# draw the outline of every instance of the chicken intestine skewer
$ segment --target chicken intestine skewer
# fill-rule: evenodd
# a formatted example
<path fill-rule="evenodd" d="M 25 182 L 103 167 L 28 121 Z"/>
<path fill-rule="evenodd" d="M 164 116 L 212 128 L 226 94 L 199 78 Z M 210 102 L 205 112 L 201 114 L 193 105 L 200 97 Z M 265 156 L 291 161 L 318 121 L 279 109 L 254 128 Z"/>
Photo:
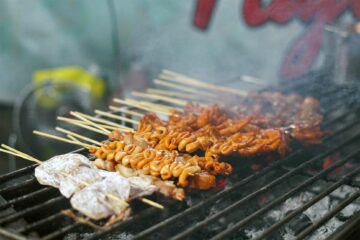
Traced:
<path fill-rule="evenodd" d="M 158 150 L 177 150 L 181 152 L 193 153 L 198 150 L 205 152 L 205 158 L 212 156 L 216 159 L 221 155 L 239 154 L 245 156 L 277 151 L 284 156 L 286 145 L 286 139 L 283 132 L 278 129 L 254 129 L 251 131 L 242 133 L 239 131 L 248 126 L 249 119 L 244 119 L 235 124 L 219 130 L 215 127 L 208 125 L 195 131 L 184 130 L 168 127 L 153 115 L 146 115 L 140 122 L 139 128 L 133 135 L 138 138 L 144 138 L 149 145 Z M 113 140 L 121 139 L 121 133 L 115 129 L 109 136 Z"/>
<path fill-rule="evenodd" d="M 204 186 L 200 188 L 207 188 L 212 187 L 215 182 L 215 177 L 209 174 L 205 174 L 203 170 L 206 167 L 210 169 L 211 165 L 202 158 L 195 156 L 185 155 L 181 156 L 174 150 L 171 154 L 167 151 L 160 151 L 149 148 L 143 148 L 137 145 L 131 144 L 126 145 L 124 141 L 115 141 L 106 143 L 98 149 L 90 150 L 98 159 L 95 160 L 95 164 L 100 168 L 105 168 L 108 170 L 115 170 L 118 165 L 120 165 L 134 169 L 140 170 L 142 174 L 159 177 L 164 180 L 172 179 L 176 179 L 179 186 L 184 188 L 192 182 L 188 180 L 194 175 L 202 173 L 202 179 L 207 181 L 206 185 L 199 183 L 194 183 L 195 186 Z M 231 166 L 229 164 L 228 168 L 230 168 L 228 171 L 231 172 Z M 206 166 L 205 166 L 206 162 L 209 166 Z"/>

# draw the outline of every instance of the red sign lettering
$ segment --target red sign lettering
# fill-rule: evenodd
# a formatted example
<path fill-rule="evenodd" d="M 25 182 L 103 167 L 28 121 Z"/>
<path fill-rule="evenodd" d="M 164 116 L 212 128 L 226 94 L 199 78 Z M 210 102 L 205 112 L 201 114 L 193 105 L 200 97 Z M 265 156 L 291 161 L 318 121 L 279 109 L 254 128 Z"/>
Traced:
<path fill-rule="evenodd" d="M 338 17 L 348 9 L 352 12 L 354 16 L 360 19 L 360 0 L 296 0 L 272 0 L 268 5 L 264 7 L 261 0 L 244 0 L 242 11 L 243 16 L 245 21 L 249 26 L 256 27 L 260 26 L 268 22 L 273 22 L 279 24 L 285 24 L 294 19 L 298 19 L 309 26 L 293 43 L 288 52 L 284 58 L 280 71 L 280 75 L 282 79 L 293 79 L 307 73 L 318 56 L 323 40 L 323 32 L 325 24 L 333 23 Z M 202 29 L 206 28 L 209 22 L 202 22 Z M 204 4 L 209 4 L 210 0 L 198 0 Z M 201 12 L 199 7 L 195 13 L 195 17 Z M 208 13 L 213 9 L 207 8 Z M 194 22 L 195 26 L 198 26 L 195 21 Z"/>

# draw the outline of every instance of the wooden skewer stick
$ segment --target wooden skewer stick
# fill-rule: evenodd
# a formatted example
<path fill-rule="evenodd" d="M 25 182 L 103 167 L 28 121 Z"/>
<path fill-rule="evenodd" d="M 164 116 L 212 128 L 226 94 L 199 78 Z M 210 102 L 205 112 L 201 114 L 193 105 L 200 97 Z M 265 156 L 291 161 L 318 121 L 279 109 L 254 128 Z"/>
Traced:
<path fill-rule="evenodd" d="M 185 92 L 191 93 L 208 98 L 216 98 L 216 94 L 195 89 L 196 88 L 189 88 L 188 86 L 177 84 L 179 83 L 174 83 L 166 81 L 160 80 L 161 79 L 156 79 L 155 78 L 154 83 L 158 85 L 164 86 L 175 89 Z"/>
<path fill-rule="evenodd" d="M 156 103 L 147 101 L 140 101 L 132 99 L 128 99 L 127 97 L 126 101 L 133 103 L 138 104 L 141 106 L 143 106 L 148 107 L 148 108 L 157 110 L 166 112 L 167 113 L 172 110 L 174 110 L 174 109 L 179 111 L 183 111 L 183 109 L 181 108 Z"/>
<path fill-rule="evenodd" d="M 188 102 L 182 99 L 177 99 L 168 97 L 155 94 L 151 94 L 138 92 L 135 91 L 131 93 L 134 96 L 151 99 L 159 100 L 171 103 L 182 106 L 182 107 L 186 106 L 187 103 Z"/>
<path fill-rule="evenodd" d="M 133 99 L 126 98 L 125 100 L 132 103 L 139 104 L 141 106 L 147 106 L 151 108 L 152 109 L 156 109 L 164 111 L 166 111 L 166 112 L 174 108 L 167 105 L 161 104 L 145 101 L 141 101 Z"/>
<path fill-rule="evenodd" d="M 109 108 L 111 110 L 124 113 L 131 115 L 136 116 L 141 118 L 144 117 L 144 114 L 143 114 L 133 111 L 121 108 L 110 105 Z"/>
<path fill-rule="evenodd" d="M 0 152 L 2 152 L 12 155 L 22 158 L 23 158 L 25 157 L 21 155 L 13 152 L 11 151 L 9 151 L 5 149 L 0 148 Z M 38 162 L 34 161 L 31 159 L 26 158 L 27 160 L 35 162 L 39 164 Z"/>
<path fill-rule="evenodd" d="M 161 95 L 171 97 L 178 97 L 185 100 L 185 99 L 188 101 L 198 100 L 202 100 L 203 99 L 194 94 L 191 94 L 174 91 L 160 89 L 152 88 L 148 88 L 146 91 L 147 93 L 152 94 Z"/>
<path fill-rule="evenodd" d="M 66 123 L 67 121 L 70 125 L 71 124 L 85 128 L 91 131 L 92 131 L 103 134 L 103 135 L 108 136 L 108 134 L 106 134 L 103 132 L 99 130 L 99 129 L 84 125 L 72 122 L 71 119 L 69 121 L 67 118 Z M 133 129 L 125 126 L 120 127 L 122 128 L 112 128 L 112 130 L 116 130 L 123 131 L 127 132 L 134 131 Z M 61 120 L 64 118 L 62 117 L 58 117 L 59 120 Z"/>
<path fill-rule="evenodd" d="M 83 117 L 88 119 L 90 121 L 96 122 L 95 124 L 104 127 L 102 128 L 112 127 L 112 130 L 132 131 L 135 129 L 129 127 L 114 123 L 115 122 L 110 121 L 100 118 L 91 116 L 86 114 L 81 113 L 77 113 L 79 114 Z M 137 124 L 138 122 L 134 120 L 128 118 L 122 117 L 122 120 L 126 121 Z M 102 124 L 98 124 L 97 122 L 104 123 Z M 104 124 L 109 124 L 107 125 L 102 125 Z M 108 126 L 111 125 L 113 126 Z"/>
<path fill-rule="evenodd" d="M 81 143 L 83 143 L 81 141 L 74 136 L 72 135 L 67 134 L 66 136 L 70 139 L 76 142 Z"/>
<path fill-rule="evenodd" d="M 140 199 L 142 202 L 152 206 L 156 208 L 163 209 L 164 209 L 164 206 L 158 203 L 146 198 L 142 197 Z"/>
<path fill-rule="evenodd" d="M 110 113 L 99 110 L 95 110 L 95 113 L 100 115 L 103 116 L 104 116 L 115 119 L 120 120 L 131 123 L 136 124 L 138 125 L 139 123 L 138 121 L 124 117 L 120 116 Z"/>
<path fill-rule="evenodd" d="M 96 122 L 96 124 L 97 124 L 101 126 L 103 126 L 105 125 L 101 125 L 104 124 L 106 124 L 105 126 L 109 126 L 116 127 L 114 128 L 119 128 L 130 129 L 127 127 L 113 122 L 100 118 L 96 117 L 81 113 L 77 113 L 91 121 Z M 99 124 L 97 123 L 103 123 L 101 124 Z M 107 127 L 103 127 L 105 128 Z"/>
<path fill-rule="evenodd" d="M 235 89 L 225 87 L 216 85 L 215 84 L 207 83 L 197 79 L 191 78 L 185 75 L 181 74 L 168 70 L 163 70 L 161 75 L 160 73 L 160 78 L 167 80 L 173 81 L 192 86 L 195 86 L 207 89 L 218 92 L 226 92 L 236 94 L 242 96 L 247 96 L 247 92 Z"/>
<path fill-rule="evenodd" d="M 92 131 L 102 134 L 107 136 L 108 134 L 96 128 L 84 124 L 79 123 L 79 120 L 74 120 L 69 118 L 63 117 L 57 117 L 58 120 L 67 122 L 67 123 L 75 125 L 89 130 Z M 117 129 L 118 128 L 114 128 L 113 130 Z M 88 124 L 90 123 L 85 123 Z M 81 120 L 80 122 L 82 122 Z"/>
<path fill-rule="evenodd" d="M 56 119 L 66 122 L 71 123 L 75 123 L 79 125 L 85 125 L 91 127 L 89 123 L 87 122 L 85 122 L 81 120 L 70 118 L 64 117 L 60 117 L 60 116 Z M 118 128 L 116 127 L 102 124 L 98 124 L 101 126 L 107 129 L 114 130 Z"/>
<path fill-rule="evenodd" d="M 101 130 L 105 133 L 108 134 L 110 133 L 110 131 L 100 126 L 100 125 L 93 122 L 89 120 L 80 113 L 79 112 L 75 112 L 71 111 L 70 114 L 86 122 L 87 122 L 92 125 L 96 128 L 100 129 Z"/>
<path fill-rule="evenodd" d="M 2 152 L 6 153 L 11 154 L 18 157 L 23 157 L 21 155 L 14 153 L 5 149 L 0 148 L 0 152 Z"/>
<path fill-rule="evenodd" d="M 56 129 L 56 130 L 74 137 L 79 138 L 92 143 L 100 146 L 102 145 L 102 143 L 98 141 L 92 139 L 73 132 L 59 127 L 54 128 Z"/>
<path fill-rule="evenodd" d="M 60 141 L 72 144 L 79 145 L 83 147 L 88 148 L 86 149 L 97 147 L 87 144 L 78 142 L 54 135 L 38 131 L 34 130 L 33 133 L 37 135 L 49 138 Z"/>
<path fill-rule="evenodd" d="M 11 147 L 4 144 L 1 144 L 1 148 L 2 147 L 16 154 L 18 154 L 19 157 L 22 157 L 23 156 L 29 160 L 33 161 L 40 164 L 41 162 L 41 161 L 31 156 L 20 151 L 16 149 Z"/>
<path fill-rule="evenodd" d="M 118 103 L 129 106 L 144 110 L 150 112 L 154 112 L 167 115 L 170 113 L 167 111 L 156 109 L 149 109 L 149 107 L 143 106 L 141 104 L 132 102 L 125 100 L 115 98 L 113 101 L 117 103 Z"/>

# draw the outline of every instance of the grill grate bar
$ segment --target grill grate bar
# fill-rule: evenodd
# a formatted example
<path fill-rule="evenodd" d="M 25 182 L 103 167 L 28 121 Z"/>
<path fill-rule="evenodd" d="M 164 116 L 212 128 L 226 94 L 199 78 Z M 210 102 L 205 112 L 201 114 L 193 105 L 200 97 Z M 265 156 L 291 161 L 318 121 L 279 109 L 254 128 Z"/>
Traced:
<path fill-rule="evenodd" d="M 0 235 L 7 237 L 14 240 L 27 240 L 27 238 L 20 236 L 17 235 L 5 229 L 0 227 Z"/>
<path fill-rule="evenodd" d="M 308 160 L 301 164 L 296 168 L 286 173 L 280 177 L 266 185 L 254 192 L 241 199 L 217 213 L 210 216 L 204 220 L 197 223 L 192 227 L 187 229 L 181 233 L 170 239 L 179 239 L 183 238 L 205 226 L 214 221 L 218 219 L 229 212 L 238 207 L 262 193 L 266 192 L 280 183 L 284 181 L 296 173 L 300 172 L 305 168 L 312 165 L 315 162 L 335 152 L 354 140 L 360 136 L 359 133 L 333 148 L 315 157 Z"/>
<path fill-rule="evenodd" d="M 15 186 L 11 186 L 1 189 L 0 190 L 0 195 L 5 195 L 9 193 L 10 192 L 15 192 L 19 189 L 26 188 L 37 183 L 37 182 L 36 178 L 32 177 L 32 178 L 25 181 L 19 184 L 13 185 Z"/>
<path fill-rule="evenodd" d="M 353 171 L 344 176 L 339 180 L 329 187 L 323 191 L 318 195 L 312 199 L 307 203 L 297 209 L 293 211 L 283 219 L 273 225 L 262 233 L 261 235 L 254 239 L 258 240 L 268 235 L 282 226 L 296 216 L 306 210 L 317 202 L 324 198 L 324 197 L 328 195 L 339 187 L 347 182 L 357 174 L 360 172 L 360 166 Z"/>
<path fill-rule="evenodd" d="M 30 172 L 32 172 L 35 167 L 37 166 L 37 164 L 33 164 L 33 165 L 17 170 L 0 176 L 0 183 L 3 183 L 7 181 L 18 177 L 22 175 L 27 174 Z M 0 193 L 1 195 L 1 190 Z"/>
<path fill-rule="evenodd" d="M 58 212 L 48 217 L 42 219 L 38 221 L 32 223 L 24 227 L 15 230 L 17 231 L 15 232 L 22 233 L 28 232 L 34 230 L 39 227 L 50 222 L 57 220 L 59 218 L 63 217 L 63 214 L 60 212 Z"/>
<path fill-rule="evenodd" d="M 0 220 L 0 224 L 2 224 L 10 222 L 22 217 L 26 216 L 26 215 L 37 211 L 44 207 L 46 207 L 64 200 L 65 198 L 62 196 L 60 196 L 49 200 L 45 202 L 29 208 L 27 208 L 23 210 L 12 214 Z"/>
<path fill-rule="evenodd" d="M 360 238 L 360 234 L 358 231 L 358 226 L 360 226 L 360 213 L 358 212 L 359 213 L 355 213 L 347 223 L 346 221 L 346 225 L 342 226 L 343 227 L 337 229 L 327 240 L 333 240 L 352 239 L 358 239 Z"/>
<path fill-rule="evenodd" d="M 304 239 L 306 236 L 314 231 L 324 224 L 338 213 L 348 205 L 360 197 L 360 190 L 357 191 L 357 192 L 353 194 L 349 197 L 343 201 L 333 209 L 326 214 L 320 219 L 301 232 L 296 238 L 297 240 Z"/>
<path fill-rule="evenodd" d="M 333 139 L 334 137 L 338 137 L 338 135 L 342 133 L 347 131 L 347 130 L 351 129 L 360 123 L 360 119 L 358 119 L 348 124 L 347 125 L 340 128 L 335 131 L 334 131 L 332 135 L 329 135 L 323 138 L 323 141 L 328 141 L 326 140 Z"/>
<path fill-rule="evenodd" d="M 95 240 L 115 232 L 116 231 L 129 225 L 142 219 L 143 218 L 153 215 L 159 212 L 159 210 L 154 208 L 148 208 L 146 209 L 140 213 L 122 222 L 120 222 L 112 226 L 111 228 L 101 232 L 95 233 L 92 235 L 86 238 L 86 240 Z"/>
<path fill-rule="evenodd" d="M 54 232 L 50 234 L 43 237 L 42 239 L 44 240 L 48 240 L 61 237 L 62 236 L 69 232 L 77 227 L 81 226 L 82 224 L 78 222 L 74 222 L 76 223 L 69 225 Z"/>
<path fill-rule="evenodd" d="M 54 191 L 54 188 L 46 187 L 45 187 L 30 193 L 17 198 L 13 199 L 9 201 L 4 204 L 0 205 L 0 210 L 10 207 L 12 205 L 13 205 L 17 204 L 21 202 L 30 200 L 38 196 L 39 195 L 50 192 L 50 191 Z"/>
<path fill-rule="evenodd" d="M 325 128 L 330 125 L 331 125 L 336 122 L 340 121 L 342 119 L 347 117 L 350 113 L 354 112 L 358 112 L 360 111 L 360 107 L 353 109 L 351 109 L 343 114 L 340 115 L 330 120 L 324 121 L 323 126 Z"/>

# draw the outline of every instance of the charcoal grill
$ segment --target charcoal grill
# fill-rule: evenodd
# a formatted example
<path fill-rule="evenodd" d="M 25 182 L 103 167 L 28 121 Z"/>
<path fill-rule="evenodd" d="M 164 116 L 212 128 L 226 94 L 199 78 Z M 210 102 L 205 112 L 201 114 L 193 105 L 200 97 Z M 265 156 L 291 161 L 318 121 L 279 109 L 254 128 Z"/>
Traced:
<path fill-rule="evenodd" d="M 360 212 L 356 208 L 345 216 L 342 212 L 351 206 L 360 205 L 360 160 L 360 121 L 359 88 L 355 86 L 326 86 L 318 75 L 314 78 L 306 78 L 313 82 L 302 81 L 275 89 L 287 93 L 294 92 L 318 97 L 322 103 L 325 117 L 324 128 L 331 130 L 321 146 L 309 148 L 296 147 L 289 156 L 273 161 L 259 171 L 238 171 L 232 174 L 224 188 L 220 187 L 206 192 L 192 191 L 188 193 L 187 203 L 181 203 L 153 195 L 153 199 L 165 205 L 166 210 L 159 210 L 146 206 L 136 201 L 132 203 L 133 213 L 128 220 L 120 222 L 105 230 L 98 231 L 65 217 L 60 211 L 71 208 L 68 201 L 55 189 L 39 185 L 33 175 L 34 165 L 0 176 L 0 237 L 12 239 L 213 239 L 247 239 L 251 237 L 257 239 L 279 239 L 286 238 L 289 231 L 298 239 L 316 237 L 319 232 L 321 237 L 329 239 L 359 239 Z M 277 213 L 293 198 L 306 194 L 312 195 L 298 206 L 292 209 L 275 221 L 270 218 L 271 213 Z M 336 203 L 324 211 L 320 211 L 317 219 L 311 219 L 305 213 L 324 201 L 329 202 L 330 200 Z M 339 225 L 332 231 L 321 232 L 334 218 Z M 323 164 L 325 159 L 334 159 L 325 169 Z M 339 191 L 345 194 L 333 196 L 334 191 Z M 85 149 L 78 149 L 78 153 L 86 154 Z"/>

